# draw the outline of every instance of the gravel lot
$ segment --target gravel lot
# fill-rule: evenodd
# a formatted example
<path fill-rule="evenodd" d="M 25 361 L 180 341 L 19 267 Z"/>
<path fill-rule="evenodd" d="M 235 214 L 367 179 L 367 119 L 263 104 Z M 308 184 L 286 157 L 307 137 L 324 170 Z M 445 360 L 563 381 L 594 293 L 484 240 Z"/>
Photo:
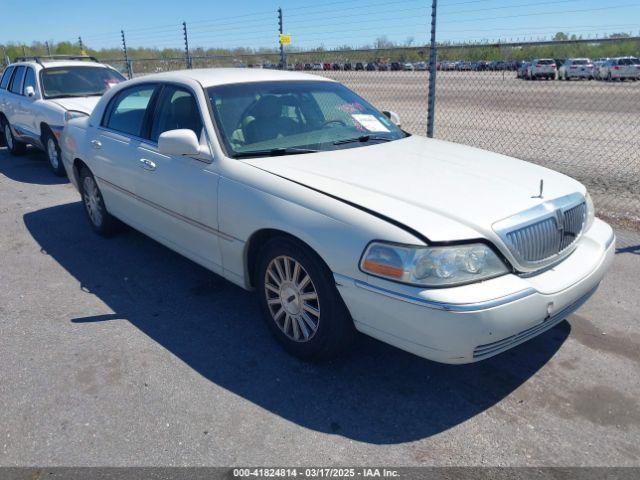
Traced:
<path fill-rule="evenodd" d="M 595 296 L 565 323 L 514 350 L 475 365 L 449 366 L 432 363 L 362 336 L 347 357 L 322 365 L 305 364 L 286 356 L 269 336 L 252 296 L 130 229 L 107 241 L 94 235 L 87 226 L 77 194 L 68 183 L 51 175 L 40 152 L 14 159 L 2 148 L 0 160 L 0 466 L 57 465 L 395 465 L 640 465 L 640 327 L 639 323 L 640 240 L 629 233 L 612 270 Z"/>
<path fill-rule="evenodd" d="M 592 192 L 601 215 L 629 224 L 640 226 L 640 106 L 640 82 L 550 81 L 526 81 L 517 79 L 514 72 L 437 72 L 436 118 L 435 129 L 437 137 L 505 154 L 537 163 L 573 176 L 586 184 Z M 427 116 L 428 72 L 382 72 L 326 71 L 317 73 L 341 81 L 383 110 L 394 110 L 401 116 L 403 127 L 414 133 L 425 134 Z"/>

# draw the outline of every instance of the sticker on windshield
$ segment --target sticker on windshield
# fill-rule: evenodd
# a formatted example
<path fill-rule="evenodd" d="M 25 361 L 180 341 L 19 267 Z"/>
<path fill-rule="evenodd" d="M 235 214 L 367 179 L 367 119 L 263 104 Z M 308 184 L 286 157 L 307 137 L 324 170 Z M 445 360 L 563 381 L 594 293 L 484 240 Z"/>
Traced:
<path fill-rule="evenodd" d="M 367 114 L 351 114 L 352 118 L 369 132 L 389 132 L 390 130 L 381 123 L 380 120 L 373 115 Z"/>

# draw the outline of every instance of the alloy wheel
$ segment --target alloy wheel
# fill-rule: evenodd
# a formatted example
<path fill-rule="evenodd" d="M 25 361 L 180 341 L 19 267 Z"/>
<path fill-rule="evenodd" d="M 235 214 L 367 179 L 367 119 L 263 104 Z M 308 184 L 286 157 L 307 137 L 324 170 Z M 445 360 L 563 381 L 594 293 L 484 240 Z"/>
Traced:
<path fill-rule="evenodd" d="M 289 256 L 283 255 L 272 259 L 266 270 L 264 281 L 265 293 L 270 314 L 278 327 L 288 338 L 297 342 L 306 342 L 312 339 L 317 332 L 320 320 L 320 306 L 318 293 L 310 276 L 300 262 Z"/>
<path fill-rule="evenodd" d="M 55 142 L 52 138 L 49 138 L 47 142 L 47 153 L 49 161 L 54 170 L 57 170 L 59 166 L 59 157 L 57 148 Z"/>
<path fill-rule="evenodd" d="M 100 195 L 95 181 L 92 177 L 88 176 L 83 179 L 83 197 L 86 210 L 94 226 L 98 227 L 102 224 L 103 216 L 100 201 Z"/>
<path fill-rule="evenodd" d="M 10 127 L 8 123 L 6 123 L 5 126 L 4 131 L 5 139 L 8 149 L 11 150 L 13 149 L 13 138 L 11 132 Z"/>

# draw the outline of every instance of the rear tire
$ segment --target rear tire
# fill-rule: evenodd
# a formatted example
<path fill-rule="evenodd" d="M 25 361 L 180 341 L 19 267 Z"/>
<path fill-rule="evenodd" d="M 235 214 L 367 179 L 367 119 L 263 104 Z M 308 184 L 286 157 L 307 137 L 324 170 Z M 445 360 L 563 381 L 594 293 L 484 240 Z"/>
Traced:
<path fill-rule="evenodd" d="M 286 351 L 303 360 L 320 360 L 334 357 L 346 349 L 353 339 L 355 330 L 351 317 L 336 287 L 332 273 L 320 258 L 304 244 L 284 236 L 280 236 L 269 241 L 262 250 L 256 272 L 255 283 L 264 319 L 272 333 Z"/>
<path fill-rule="evenodd" d="M 62 160 L 60 147 L 56 138 L 51 131 L 47 129 L 43 136 L 43 145 L 45 146 L 45 150 L 50 168 L 55 175 L 62 177 L 66 176 L 66 172 Z"/>
<path fill-rule="evenodd" d="M 79 181 L 79 187 L 86 215 L 92 229 L 98 234 L 105 237 L 111 236 L 119 230 L 120 222 L 107 211 L 102 195 L 94 177 L 88 169 L 85 167 L 80 170 Z"/>
<path fill-rule="evenodd" d="M 27 150 L 27 144 L 26 144 L 15 139 L 14 137 L 8 120 L 4 119 L 2 123 L 2 129 L 5 138 L 5 142 L 10 153 L 15 156 L 20 156 L 25 154 Z"/>

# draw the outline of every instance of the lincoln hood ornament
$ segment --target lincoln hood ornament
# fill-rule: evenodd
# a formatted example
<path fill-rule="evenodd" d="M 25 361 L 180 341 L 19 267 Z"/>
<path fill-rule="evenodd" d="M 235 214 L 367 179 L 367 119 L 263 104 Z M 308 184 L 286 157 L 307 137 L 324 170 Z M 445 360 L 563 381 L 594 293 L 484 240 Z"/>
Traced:
<path fill-rule="evenodd" d="M 543 197 L 544 184 L 544 180 L 542 179 L 540 180 L 539 189 L 539 194 L 531 197 L 532 198 L 538 198 L 542 199 Z"/>

